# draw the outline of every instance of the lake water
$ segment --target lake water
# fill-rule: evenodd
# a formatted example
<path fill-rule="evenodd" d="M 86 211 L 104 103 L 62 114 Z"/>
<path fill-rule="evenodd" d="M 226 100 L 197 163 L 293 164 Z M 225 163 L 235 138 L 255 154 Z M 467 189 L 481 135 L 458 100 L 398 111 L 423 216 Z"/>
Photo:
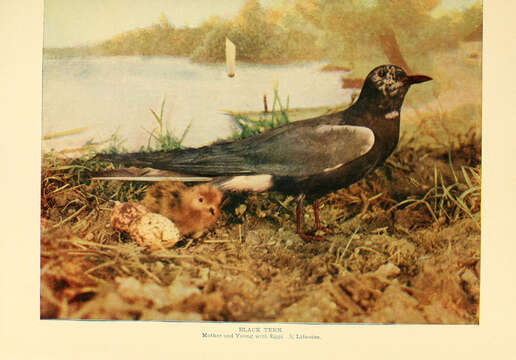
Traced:
<path fill-rule="evenodd" d="M 280 98 L 285 106 L 288 95 L 290 108 L 300 107 L 329 106 L 350 102 L 350 90 L 341 88 L 341 73 L 319 71 L 324 64 L 316 63 L 267 66 L 263 65 L 237 64 L 236 76 L 232 78 L 227 77 L 224 65 L 195 64 L 184 58 L 164 57 L 96 57 L 53 59 L 45 59 L 43 65 L 43 135 L 79 128 L 88 127 L 84 132 L 43 141 L 43 150 L 79 148 L 89 140 L 100 141 L 107 139 L 114 133 L 125 140 L 124 145 L 128 150 L 135 150 L 148 143 L 149 133 L 158 126 L 149 109 L 153 109 L 159 114 L 161 103 L 165 97 L 164 119 L 175 134 L 181 135 L 191 121 L 192 126 L 184 141 L 186 146 L 199 146 L 230 135 L 234 130 L 231 119 L 221 110 L 263 110 L 263 95 L 267 93 L 269 110 L 272 106 L 274 83 L 278 83 Z"/>

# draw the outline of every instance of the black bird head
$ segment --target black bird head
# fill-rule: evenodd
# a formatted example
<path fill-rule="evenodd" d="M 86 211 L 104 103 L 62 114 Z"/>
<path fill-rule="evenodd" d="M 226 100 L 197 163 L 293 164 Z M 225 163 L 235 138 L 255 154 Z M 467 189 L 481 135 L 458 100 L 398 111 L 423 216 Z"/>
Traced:
<path fill-rule="evenodd" d="M 425 75 L 407 75 L 405 71 L 400 67 L 393 65 L 381 65 L 372 70 L 368 75 L 365 81 L 360 95 L 359 100 L 369 99 L 379 105 L 380 108 L 394 109 L 401 107 L 405 95 L 411 85 L 431 80 L 433 79 Z"/>

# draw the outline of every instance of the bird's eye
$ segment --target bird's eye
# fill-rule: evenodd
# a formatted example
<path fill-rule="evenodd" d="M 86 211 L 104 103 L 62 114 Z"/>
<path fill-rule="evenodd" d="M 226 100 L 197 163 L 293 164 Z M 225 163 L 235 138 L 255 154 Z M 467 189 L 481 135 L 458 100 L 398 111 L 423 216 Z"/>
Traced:
<path fill-rule="evenodd" d="M 385 69 L 380 69 L 378 73 L 378 76 L 383 77 L 387 74 L 386 73 Z"/>
<path fill-rule="evenodd" d="M 201 203 L 203 202 L 203 198 L 202 197 L 197 200 Z"/>

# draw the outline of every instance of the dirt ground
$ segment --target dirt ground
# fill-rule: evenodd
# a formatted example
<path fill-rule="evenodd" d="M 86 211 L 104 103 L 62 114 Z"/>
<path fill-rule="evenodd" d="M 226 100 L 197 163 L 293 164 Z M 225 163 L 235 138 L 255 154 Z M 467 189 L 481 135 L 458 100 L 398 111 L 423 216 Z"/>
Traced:
<path fill-rule="evenodd" d="M 41 186 L 41 318 L 80 319 L 123 319 L 246 321 L 409 323 L 479 323 L 481 137 L 477 126 L 453 135 L 452 141 L 435 142 L 404 136 L 399 147 L 386 164 L 364 180 L 321 199 L 321 221 L 336 235 L 326 235 L 327 241 L 306 243 L 295 234 L 295 199 L 277 194 L 237 194 L 226 197 L 222 207 L 222 215 L 214 229 L 198 239 L 185 238 L 171 248 L 153 251 L 139 246 L 124 233 L 114 230 L 108 222 L 115 201 L 139 200 L 143 197 L 147 184 L 142 183 L 90 181 L 87 174 L 99 165 L 85 159 L 70 159 L 51 153 L 43 154 Z M 308 204 L 305 209 L 305 229 L 313 227 L 313 210 Z M 431 141 L 436 134 L 422 128 L 429 122 L 421 121 L 419 128 Z M 447 112 L 447 119 L 456 115 Z"/>

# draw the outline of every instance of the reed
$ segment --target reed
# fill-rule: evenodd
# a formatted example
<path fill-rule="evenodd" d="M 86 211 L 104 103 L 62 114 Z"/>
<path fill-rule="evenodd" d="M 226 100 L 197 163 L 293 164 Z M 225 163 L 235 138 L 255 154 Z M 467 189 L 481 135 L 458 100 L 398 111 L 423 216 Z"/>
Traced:
<path fill-rule="evenodd" d="M 182 145 L 182 144 L 191 127 L 191 121 L 188 125 L 181 136 L 182 137 L 177 137 L 174 133 L 169 130 L 167 122 L 164 119 L 164 110 L 166 99 L 163 98 L 160 109 L 159 116 L 153 109 L 149 109 L 155 121 L 157 122 L 158 126 L 151 131 L 145 130 L 149 135 L 148 141 L 146 147 L 142 146 L 141 151 L 168 151 L 184 147 Z"/>
<path fill-rule="evenodd" d="M 286 106 L 284 106 L 281 100 L 277 84 L 274 85 L 273 92 L 274 97 L 271 111 L 265 111 L 257 118 L 251 118 L 249 115 L 240 113 L 228 113 L 238 129 L 236 133 L 229 137 L 229 140 L 241 139 L 261 133 L 265 131 L 279 126 L 284 124 L 289 123 L 288 111 L 289 109 L 289 97 L 287 97 Z"/>

